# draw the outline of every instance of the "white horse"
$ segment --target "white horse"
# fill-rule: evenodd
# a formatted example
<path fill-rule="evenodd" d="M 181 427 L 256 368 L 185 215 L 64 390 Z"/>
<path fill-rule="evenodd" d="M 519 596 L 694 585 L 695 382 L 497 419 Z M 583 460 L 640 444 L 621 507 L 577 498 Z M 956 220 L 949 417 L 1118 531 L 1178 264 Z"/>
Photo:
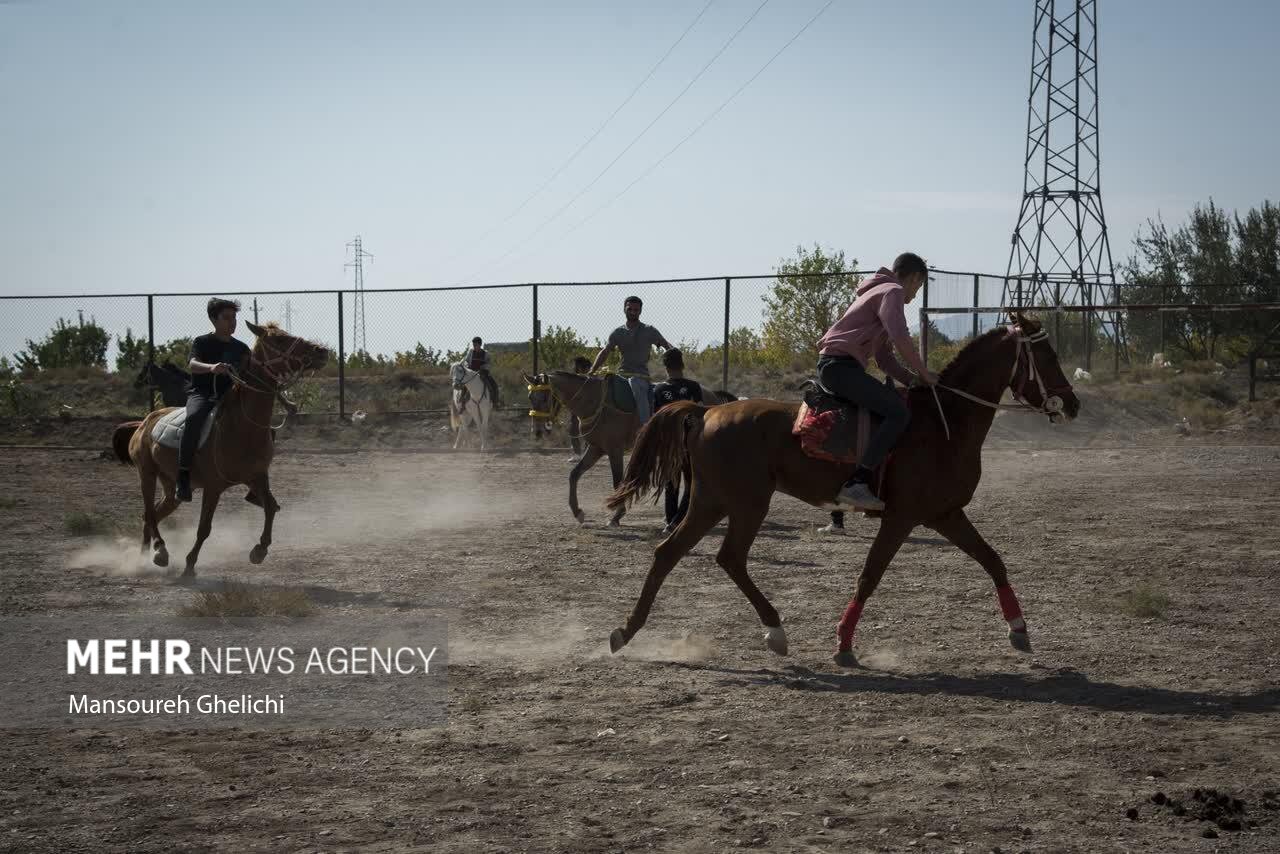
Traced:
<path fill-rule="evenodd" d="M 450 376 L 453 390 L 450 401 L 450 422 L 457 435 L 453 446 L 455 450 L 460 447 L 469 422 L 475 424 L 480 434 L 480 451 L 486 450 L 487 432 L 493 406 L 493 402 L 483 377 L 478 371 L 469 370 L 464 362 L 458 362 L 451 367 Z"/>

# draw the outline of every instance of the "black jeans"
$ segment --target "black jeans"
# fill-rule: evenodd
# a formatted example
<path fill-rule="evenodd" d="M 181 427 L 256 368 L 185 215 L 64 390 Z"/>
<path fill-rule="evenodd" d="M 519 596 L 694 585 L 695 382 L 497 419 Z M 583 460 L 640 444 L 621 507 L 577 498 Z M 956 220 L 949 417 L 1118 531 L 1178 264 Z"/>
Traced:
<path fill-rule="evenodd" d="M 181 438 L 178 459 L 178 469 L 189 470 L 192 465 L 204 423 L 217 402 L 215 398 L 207 397 L 202 392 L 194 391 L 189 392 L 186 405 L 186 419 Z"/>
<path fill-rule="evenodd" d="M 882 384 L 869 375 L 856 357 L 824 356 L 819 359 L 817 369 L 822 385 L 838 396 L 883 418 L 881 424 L 873 431 L 859 465 L 872 470 L 882 463 L 889 451 L 908 426 L 910 415 L 905 403 L 894 389 L 892 383 Z"/>
<path fill-rule="evenodd" d="M 664 501 L 665 519 L 668 526 L 678 525 L 686 515 L 689 507 L 691 488 L 691 471 L 689 466 L 686 462 L 682 475 L 682 480 L 687 484 L 682 501 L 679 496 L 681 480 L 669 481 L 664 485 Z"/>

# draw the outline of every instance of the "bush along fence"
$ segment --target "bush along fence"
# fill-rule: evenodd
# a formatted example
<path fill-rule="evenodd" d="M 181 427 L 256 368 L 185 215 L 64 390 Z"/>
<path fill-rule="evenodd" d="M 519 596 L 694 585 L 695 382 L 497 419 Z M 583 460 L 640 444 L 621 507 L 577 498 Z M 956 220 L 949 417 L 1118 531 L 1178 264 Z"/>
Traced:
<path fill-rule="evenodd" d="M 357 408 L 373 413 L 444 412 L 449 391 L 446 372 L 478 335 L 489 352 L 509 411 L 526 412 L 522 374 L 570 368 L 575 355 L 593 359 L 612 330 L 624 322 L 622 303 L 631 295 L 644 300 L 643 319 L 685 352 L 688 372 L 709 387 L 725 388 L 743 397 L 775 394 L 814 368 L 817 339 L 845 311 L 866 271 L 787 271 L 764 275 L 600 282 L 554 282 L 441 288 L 265 291 L 216 294 L 242 302 L 240 337 L 250 338 L 242 321 L 272 322 L 332 348 L 334 357 L 324 370 L 293 388 L 302 412 L 347 417 Z M 918 345 L 932 368 L 941 368 L 967 340 L 1007 320 L 1009 311 L 1021 309 L 1041 316 L 1064 363 L 1091 369 L 1097 359 L 1117 370 L 1163 358 L 1257 364 L 1265 380 L 1268 359 L 1280 347 L 1280 288 L 1274 283 L 1176 286 L 1118 284 L 1054 291 L 1049 298 L 1006 300 L 1004 294 L 1023 292 L 1005 276 L 937 270 L 910 310 Z M 0 331 L 0 414 L 42 414 L 42 390 L 56 382 L 75 387 L 86 412 L 94 395 L 116 395 L 117 411 L 146 404 L 147 392 L 134 382 L 147 364 L 187 365 L 191 338 L 209 329 L 204 307 L 210 295 L 146 293 L 4 296 Z"/>

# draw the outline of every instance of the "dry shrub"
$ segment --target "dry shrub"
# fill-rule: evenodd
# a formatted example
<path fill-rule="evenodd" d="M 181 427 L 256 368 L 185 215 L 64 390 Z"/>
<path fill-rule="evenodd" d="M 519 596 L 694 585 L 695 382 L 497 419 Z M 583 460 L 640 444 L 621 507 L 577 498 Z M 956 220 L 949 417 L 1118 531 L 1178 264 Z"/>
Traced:
<path fill-rule="evenodd" d="M 314 611 L 314 605 L 303 590 L 294 588 L 256 588 L 241 584 L 229 583 L 218 590 L 200 592 L 193 602 L 180 608 L 182 616 L 223 618 L 242 617 L 306 617 Z"/>

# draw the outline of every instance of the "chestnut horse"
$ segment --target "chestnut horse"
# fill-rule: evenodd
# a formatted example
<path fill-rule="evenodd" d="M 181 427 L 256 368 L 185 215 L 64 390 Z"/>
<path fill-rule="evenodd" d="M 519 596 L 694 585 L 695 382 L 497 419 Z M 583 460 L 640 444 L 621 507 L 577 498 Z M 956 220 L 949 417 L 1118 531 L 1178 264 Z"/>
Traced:
<path fill-rule="evenodd" d="M 570 473 L 569 505 L 574 518 L 582 525 L 586 518 L 578 503 L 577 490 L 578 481 L 601 457 L 608 456 L 615 489 L 621 484 L 623 473 L 623 454 L 633 445 L 639 425 L 636 415 L 619 410 L 609 403 L 605 377 L 556 370 L 534 376 L 521 374 L 529 388 L 530 416 L 547 427 L 566 409 L 577 418 L 580 439 L 585 440 L 587 448 Z M 704 390 L 705 402 L 713 406 L 737 399 L 730 392 Z M 626 508 L 620 505 L 615 507 L 609 526 L 618 526 Z M 674 480 L 679 484 L 680 474 L 677 470 Z"/>
<path fill-rule="evenodd" d="M 914 387 L 907 394 L 912 420 L 892 452 L 880 497 L 887 503 L 852 599 L 837 626 L 837 664 L 856 666 L 851 644 L 859 615 L 895 554 L 917 525 L 932 528 L 982 565 L 993 581 L 1014 649 L 1030 652 L 1029 634 L 1001 558 L 974 528 L 964 511 L 979 484 L 981 450 L 1006 386 L 1012 391 L 1018 408 L 1045 414 L 1055 423 L 1075 418 L 1081 405 L 1066 379 L 1046 334 L 1037 322 L 1017 315 L 1013 326 L 997 328 L 970 342 L 941 374 L 938 388 Z M 768 648 L 784 655 L 788 646 L 779 614 L 747 574 L 747 554 L 768 511 L 773 492 L 780 491 L 818 507 L 829 507 L 854 466 L 825 462 L 806 455 L 792 431 L 799 404 L 766 400 L 750 400 L 711 409 L 690 403 L 677 403 L 659 412 L 641 431 L 623 483 L 606 502 L 610 508 L 623 508 L 678 474 L 687 453 L 693 469 L 693 490 L 688 513 L 676 530 L 657 547 L 651 568 L 625 626 L 611 632 L 610 647 L 616 653 L 642 628 L 667 573 L 726 515 L 729 527 L 716 559 L 754 607 L 766 630 Z"/>
<path fill-rule="evenodd" d="M 211 531 L 212 519 L 223 491 L 235 484 L 249 485 L 249 501 L 263 507 L 264 525 L 259 544 L 250 551 L 249 560 L 258 565 L 265 559 L 272 540 L 272 521 L 279 507 L 270 490 L 268 472 L 273 456 L 272 420 L 275 401 L 287 384 L 305 371 L 318 370 L 327 360 L 329 351 L 322 346 L 291 335 L 270 322 L 262 327 L 248 322 L 247 327 L 257 338 L 242 375 L 235 375 L 235 385 L 221 400 L 209 440 L 197 453 L 191 472 L 193 487 L 203 488 L 196 542 L 187 555 L 183 578 L 193 578 L 200 550 Z M 153 560 L 157 566 L 166 567 L 170 558 L 157 524 L 176 509 L 177 450 L 156 444 L 151 434 L 156 422 L 177 407 L 153 411 L 142 422 L 128 422 L 117 427 L 112 442 L 118 459 L 137 468 L 140 480 L 143 505 L 142 551 L 146 553 L 154 547 Z M 157 480 L 164 491 L 164 501 L 155 503 Z"/>

